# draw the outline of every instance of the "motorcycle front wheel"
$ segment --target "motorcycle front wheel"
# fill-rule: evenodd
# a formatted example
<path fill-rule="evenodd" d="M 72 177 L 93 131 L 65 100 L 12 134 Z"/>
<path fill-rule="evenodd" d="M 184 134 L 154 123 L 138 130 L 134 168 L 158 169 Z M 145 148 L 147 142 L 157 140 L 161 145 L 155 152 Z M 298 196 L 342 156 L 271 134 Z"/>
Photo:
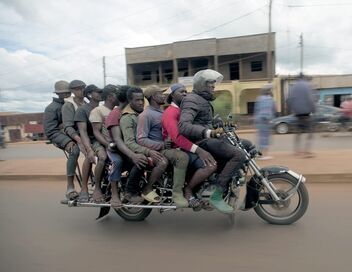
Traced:
<path fill-rule="evenodd" d="M 278 202 L 273 201 L 272 197 L 264 186 L 259 193 L 259 200 L 258 204 L 254 209 L 259 217 L 271 224 L 284 225 L 292 224 L 301 218 L 305 213 L 308 207 L 309 201 L 309 196 L 305 185 L 302 182 L 293 196 L 286 201 Z M 284 199 L 286 197 L 291 193 L 293 188 L 298 184 L 298 180 L 286 173 L 281 173 L 279 174 L 275 174 L 269 175 L 267 179 L 274 185 L 277 190 L 276 192 L 280 198 Z"/>

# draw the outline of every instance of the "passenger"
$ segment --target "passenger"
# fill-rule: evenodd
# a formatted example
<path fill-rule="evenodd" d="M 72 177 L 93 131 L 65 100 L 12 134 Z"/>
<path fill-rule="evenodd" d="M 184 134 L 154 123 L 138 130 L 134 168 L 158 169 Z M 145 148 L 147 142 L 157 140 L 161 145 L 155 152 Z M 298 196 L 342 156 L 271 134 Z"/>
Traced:
<path fill-rule="evenodd" d="M 185 86 L 181 84 L 174 84 L 170 86 L 170 93 L 167 97 L 167 103 L 171 105 L 163 112 L 162 118 L 163 138 L 165 139 L 170 138 L 174 144 L 173 148 L 181 148 L 189 155 L 189 164 L 192 169 L 196 170 L 186 187 L 184 188 L 185 196 L 188 202 L 189 206 L 196 209 L 202 206 L 201 201 L 193 195 L 193 189 L 211 175 L 216 169 L 216 162 L 212 155 L 200 147 L 190 141 L 185 137 L 179 133 L 178 124 L 180 117 L 180 106 L 182 99 L 186 96 L 187 92 Z"/>
<path fill-rule="evenodd" d="M 65 99 L 65 103 L 62 107 L 62 116 L 64 131 L 71 139 L 75 141 L 76 145 L 73 151 L 77 156 L 74 167 L 76 167 L 77 161 L 79 155 L 79 151 L 85 154 L 85 149 L 83 145 L 76 126 L 74 120 L 75 112 L 79 106 L 85 104 L 84 98 L 84 94 L 83 92 L 86 86 L 84 82 L 80 80 L 74 80 L 70 82 L 69 87 L 70 91 L 75 95 Z"/>
<path fill-rule="evenodd" d="M 127 92 L 131 86 L 125 85 L 123 86 L 119 86 L 117 96 L 118 106 L 115 107 L 108 116 L 105 121 L 105 125 L 108 130 L 113 141 L 116 145 L 118 151 L 112 152 L 108 151 L 108 156 L 117 156 L 121 157 L 123 162 L 122 165 L 114 164 L 113 168 L 115 172 L 115 177 L 110 180 L 111 184 L 112 198 L 110 202 L 113 207 L 117 208 L 119 203 L 121 202 L 118 193 L 118 183 L 121 177 L 121 173 L 125 168 L 129 173 L 128 179 L 125 190 L 124 199 L 130 203 L 135 204 L 142 202 L 145 199 L 139 196 L 139 184 L 145 169 L 148 163 L 147 157 L 145 155 L 132 152 L 125 144 L 122 137 L 120 127 L 120 119 L 124 108 L 128 105 L 127 96 Z"/>
<path fill-rule="evenodd" d="M 99 147 L 95 154 L 98 158 L 98 160 L 95 169 L 95 181 L 96 185 L 93 197 L 96 202 L 105 202 L 105 197 L 101 190 L 101 183 L 103 176 L 106 161 L 107 157 L 107 150 L 111 141 L 109 134 L 104 124 L 106 118 L 117 103 L 116 97 L 117 91 L 117 87 L 113 85 L 109 84 L 103 88 L 102 97 L 104 104 L 93 109 L 89 116 L 89 121 L 91 122 L 95 139 L 97 140 L 96 142 Z M 121 164 L 121 158 L 116 156 L 112 159 L 114 159 L 113 164 Z M 115 206 L 121 206 L 121 203 L 115 203 Z M 110 174 L 109 179 L 111 180 L 112 176 Z M 110 173 L 114 174 L 114 171 Z"/>
<path fill-rule="evenodd" d="M 81 140 L 78 130 L 74 120 L 75 112 L 79 106 L 85 105 L 83 91 L 86 85 L 83 81 L 79 80 L 74 80 L 70 82 L 69 87 L 70 91 L 75 95 L 65 99 L 65 103 L 62 107 L 62 116 L 64 132 L 72 139 L 75 144 L 73 145 L 69 154 L 68 163 L 70 166 L 70 175 L 74 176 L 74 175 L 78 162 L 80 151 L 86 156 L 86 152 Z M 71 193 L 78 196 L 78 194 L 75 190 Z"/>
<path fill-rule="evenodd" d="M 90 102 L 77 108 L 74 119 L 79 130 L 80 136 L 86 152 L 86 157 L 83 163 L 82 170 L 82 187 L 79 196 L 78 200 L 82 203 L 89 202 L 88 183 L 89 176 L 91 172 L 91 168 L 92 164 L 95 164 L 95 156 L 99 150 L 103 148 L 100 144 L 96 139 L 94 135 L 92 126 L 89 120 L 89 116 L 91 111 L 98 106 L 101 100 L 101 96 L 102 90 L 94 85 L 88 85 L 84 90 L 84 95 Z M 96 185 L 95 190 L 98 190 Z M 95 172 L 98 170 L 95 168 Z M 92 195 L 97 195 L 96 191 L 96 193 Z M 94 174 L 97 175 L 97 173 Z"/>
<path fill-rule="evenodd" d="M 59 98 L 53 98 L 53 101 L 45 108 L 43 124 L 46 137 L 57 147 L 65 151 L 69 154 L 66 166 L 67 185 L 66 196 L 67 200 L 73 200 L 77 198 L 79 193 L 75 190 L 74 181 L 76 162 L 79 154 L 79 149 L 77 153 L 77 146 L 75 142 L 69 137 L 65 134 L 63 130 L 62 115 L 62 107 L 65 103 L 64 99 L 71 96 L 71 92 L 69 88 L 69 83 L 61 80 L 55 83 L 55 92 Z"/>
<path fill-rule="evenodd" d="M 223 193 L 228 189 L 228 185 L 233 175 L 240 169 L 246 158 L 244 153 L 238 148 L 230 144 L 225 137 L 221 137 L 224 131 L 222 127 L 215 129 L 212 124 L 213 118 L 213 109 L 210 101 L 215 100 L 214 91 L 216 82 L 222 82 L 223 76 L 219 73 L 210 69 L 198 71 L 194 76 L 193 83 L 193 91 L 183 98 L 181 105 L 181 112 L 179 126 L 180 133 L 195 143 L 199 146 L 212 154 L 219 164 L 223 167 L 217 178 L 217 185 L 209 200 L 210 204 L 221 212 L 228 213 L 232 213 L 234 209 L 223 200 Z"/>
<path fill-rule="evenodd" d="M 168 164 L 168 162 L 163 155 L 156 151 L 152 149 L 143 146 L 137 143 L 136 137 L 137 125 L 137 118 L 139 114 L 143 111 L 144 107 L 144 97 L 142 89 L 138 87 L 132 87 L 128 90 L 127 97 L 129 103 L 126 107 L 122 112 L 122 116 L 120 120 L 120 126 L 126 146 L 135 153 L 142 154 L 148 158 L 148 165 L 153 167 L 147 185 L 143 188 L 142 197 L 150 202 L 160 202 L 160 197 L 153 189 L 153 185 L 161 176 L 166 169 Z"/>
<path fill-rule="evenodd" d="M 137 135 L 137 142 L 141 145 L 159 152 L 173 165 L 173 202 L 178 207 L 187 207 L 188 203 L 183 195 L 183 191 L 189 158 L 185 152 L 177 149 L 171 149 L 171 143 L 168 141 L 163 142 L 162 127 L 161 123 L 163 112 L 160 106 L 165 104 L 165 95 L 163 94 L 166 90 L 161 89 L 155 85 L 150 85 L 145 89 L 144 94 L 150 105 L 138 116 Z"/>

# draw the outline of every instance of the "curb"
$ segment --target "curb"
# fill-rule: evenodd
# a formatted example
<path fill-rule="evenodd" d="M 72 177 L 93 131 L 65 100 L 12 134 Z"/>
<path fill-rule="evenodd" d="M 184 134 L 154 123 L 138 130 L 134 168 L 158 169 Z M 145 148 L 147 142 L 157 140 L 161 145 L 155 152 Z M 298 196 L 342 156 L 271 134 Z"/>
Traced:
<path fill-rule="evenodd" d="M 65 181 L 66 179 L 66 175 L 0 175 L 0 181 Z"/>
<path fill-rule="evenodd" d="M 306 183 L 352 183 L 352 173 L 346 173 L 342 174 L 340 173 L 331 173 L 329 174 L 303 174 L 306 179 Z M 0 181 L 66 181 L 66 175 L 0 175 Z"/>

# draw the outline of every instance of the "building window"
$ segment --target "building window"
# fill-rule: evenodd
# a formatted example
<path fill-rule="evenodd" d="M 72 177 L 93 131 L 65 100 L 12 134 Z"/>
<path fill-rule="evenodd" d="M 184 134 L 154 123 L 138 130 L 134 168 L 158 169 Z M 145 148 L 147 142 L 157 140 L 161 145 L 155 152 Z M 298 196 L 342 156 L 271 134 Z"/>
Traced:
<path fill-rule="evenodd" d="M 263 62 L 261 61 L 252 61 L 251 64 L 251 71 L 254 72 L 262 71 L 263 69 Z"/>
<path fill-rule="evenodd" d="M 238 80 L 240 78 L 239 71 L 239 63 L 235 62 L 237 63 L 231 63 L 229 64 L 230 74 L 230 80 Z"/>
<path fill-rule="evenodd" d="M 151 71 L 143 71 L 142 74 L 142 80 L 144 81 L 148 81 L 152 79 L 151 75 Z"/>
<path fill-rule="evenodd" d="M 173 78 L 173 70 L 171 69 L 164 69 L 164 76 L 166 80 L 167 83 L 171 83 L 171 82 Z"/>

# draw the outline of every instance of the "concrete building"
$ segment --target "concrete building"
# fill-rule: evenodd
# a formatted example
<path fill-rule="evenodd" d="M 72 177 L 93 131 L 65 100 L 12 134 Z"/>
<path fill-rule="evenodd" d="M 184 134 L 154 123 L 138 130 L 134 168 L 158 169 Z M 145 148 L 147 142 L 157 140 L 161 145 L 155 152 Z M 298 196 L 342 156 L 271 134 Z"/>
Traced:
<path fill-rule="evenodd" d="M 307 77 L 311 82 L 313 86 L 317 93 L 317 100 L 319 100 L 319 103 L 336 107 L 340 107 L 341 103 L 347 98 L 345 97 L 352 95 L 352 75 L 349 74 L 345 75 L 307 75 Z M 280 83 L 281 95 L 281 102 L 282 108 L 284 113 L 288 113 L 285 106 L 285 101 L 288 95 L 288 91 L 290 87 L 295 81 L 298 77 L 286 76 L 280 76 L 279 79 Z"/>
<path fill-rule="evenodd" d="M 214 106 L 224 111 L 227 110 L 236 114 L 252 114 L 255 99 L 259 94 L 261 88 L 275 72 L 275 33 L 263 34 L 217 39 L 207 39 L 175 42 L 171 44 L 168 44 L 125 49 L 127 77 L 128 84 L 144 87 L 151 84 L 157 84 L 163 87 L 166 87 L 173 83 L 178 82 L 185 84 L 191 91 L 192 79 L 194 74 L 200 70 L 210 68 L 218 71 L 224 75 L 224 79 L 222 84 L 218 85 L 216 90 L 219 96 Z M 267 57 L 268 41 L 270 45 L 271 64 L 267 66 Z M 275 87 L 275 97 L 280 100 L 280 90 Z"/>
<path fill-rule="evenodd" d="M 13 142 L 25 140 L 25 139 L 34 140 L 44 139 L 43 120 L 43 113 L 29 113 L 7 112 L 0 112 L 0 125 L 4 133 L 4 140 L 7 142 Z"/>

